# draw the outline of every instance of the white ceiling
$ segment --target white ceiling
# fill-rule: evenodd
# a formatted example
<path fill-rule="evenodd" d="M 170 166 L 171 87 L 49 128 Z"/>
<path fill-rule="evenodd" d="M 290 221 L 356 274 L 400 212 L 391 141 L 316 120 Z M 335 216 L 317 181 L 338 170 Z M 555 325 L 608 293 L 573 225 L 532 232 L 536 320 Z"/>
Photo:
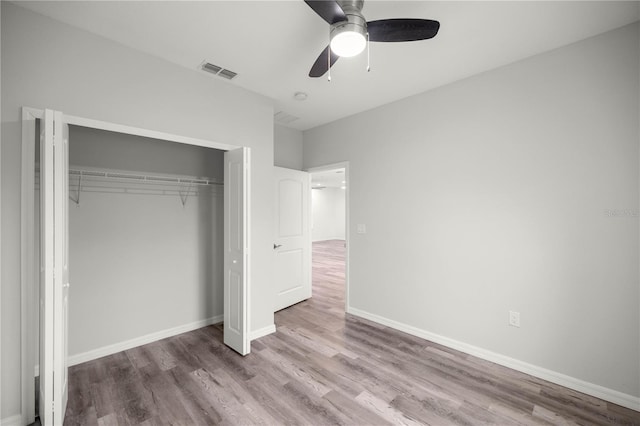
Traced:
<path fill-rule="evenodd" d="M 328 25 L 301 0 L 277 1 L 236 1 L 69 1 L 18 2 L 24 7 L 199 72 L 199 65 L 205 60 L 239 73 L 233 81 L 220 80 L 264 95 L 274 100 L 274 112 L 282 111 L 300 117 L 288 127 L 304 130 L 409 96 L 637 21 L 640 17 L 640 2 L 596 1 L 496 1 L 366 1 L 363 12 L 367 20 L 390 18 L 424 18 L 441 21 L 441 30 L 434 39 L 407 43 L 371 43 L 371 72 L 366 72 L 366 53 L 354 58 L 341 58 L 332 69 L 332 83 L 325 78 L 312 79 L 307 76 L 311 66 L 328 41 Z M 293 99 L 294 92 L 306 92 L 309 98 L 302 102 Z"/>

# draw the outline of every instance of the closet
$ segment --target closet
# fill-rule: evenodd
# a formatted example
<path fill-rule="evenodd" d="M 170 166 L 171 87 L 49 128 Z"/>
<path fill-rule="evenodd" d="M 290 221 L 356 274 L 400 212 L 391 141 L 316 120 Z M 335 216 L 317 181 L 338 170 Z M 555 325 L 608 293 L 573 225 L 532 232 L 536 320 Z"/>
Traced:
<path fill-rule="evenodd" d="M 250 353 L 248 334 L 248 306 L 250 255 L 249 237 L 250 149 L 222 143 L 67 115 L 59 111 L 25 108 L 22 112 L 22 219 L 21 228 L 22 294 L 22 384 L 23 418 L 34 421 L 34 374 L 39 377 L 40 415 L 46 419 L 61 422 L 65 412 L 68 366 L 100 357 L 224 320 L 223 342 L 242 355 Z"/>
<path fill-rule="evenodd" d="M 184 328 L 195 328 L 223 320 L 223 151 L 77 126 L 69 126 L 69 239 L 70 281 L 73 286 L 69 303 L 69 365 L 97 358 L 119 346 L 133 346 L 151 341 Z"/>

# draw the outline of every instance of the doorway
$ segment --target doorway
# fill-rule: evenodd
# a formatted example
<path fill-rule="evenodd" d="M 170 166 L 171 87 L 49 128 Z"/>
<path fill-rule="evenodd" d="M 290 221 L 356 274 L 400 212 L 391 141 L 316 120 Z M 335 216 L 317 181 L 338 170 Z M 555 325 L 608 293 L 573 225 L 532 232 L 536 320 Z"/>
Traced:
<path fill-rule="evenodd" d="M 34 370 L 40 372 L 40 405 L 49 421 L 64 418 L 65 381 L 67 367 L 66 344 L 66 321 L 67 305 L 60 303 L 59 294 L 69 292 L 68 274 L 55 274 L 62 267 L 60 261 L 68 245 L 61 242 L 68 238 L 69 168 L 68 162 L 69 126 L 76 126 L 194 146 L 212 148 L 224 151 L 224 268 L 224 343 L 244 356 L 251 350 L 248 331 L 249 317 L 249 269 L 250 255 L 248 227 L 249 174 L 250 156 L 249 149 L 235 146 L 65 115 L 57 111 L 23 108 L 22 121 L 22 251 L 22 299 L 22 419 L 30 424 L 35 418 L 35 391 Z M 45 211 L 42 222 L 41 267 L 36 265 L 35 212 L 35 138 L 41 140 L 40 173 L 41 208 Z M 45 336 L 40 341 L 40 357 L 36 353 L 37 335 Z M 38 327 L 37 314 L 40 310 L 40 321 L 45 327 Z M 35 130 L 39 120 L 41 131 L 39 136 Z M 43 289 L 37 298 L 38 281 Z M 37 278 L 37 269 L 41 271 L 42 279 Z"/>
<path fill-rule="evenodd" d="M 348 310 L 349 302 L 348 279 L 348 266 L 349 250 L 348 237 L 349 233 L 348 218 L 349 192 L 348 163 L 341 163 L 308 169 L 311 176 L 311 215 L 313 286 L 314 294 L 323 294 L 333 299 L 344 299 L 343 308 L 344 313 Z"/>

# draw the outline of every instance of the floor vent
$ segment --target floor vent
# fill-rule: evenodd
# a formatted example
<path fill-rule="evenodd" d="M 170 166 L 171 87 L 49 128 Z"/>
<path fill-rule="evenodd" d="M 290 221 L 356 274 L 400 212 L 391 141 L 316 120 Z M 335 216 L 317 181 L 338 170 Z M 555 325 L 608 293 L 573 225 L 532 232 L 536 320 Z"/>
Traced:
<path fill-rule="evenodd" d="M 274 119 L 276 123 L 283 124 L 289 124 L 301 118 L 290 114 L 283 111 L 279 111 L 274 114 Z"/>
<path fill-rule="evenodd" d="M 201 65 L 201 69 L 205 71 L 224 78 L 231 80 L 237 76 L 237 73 L 205 61 Z"/>

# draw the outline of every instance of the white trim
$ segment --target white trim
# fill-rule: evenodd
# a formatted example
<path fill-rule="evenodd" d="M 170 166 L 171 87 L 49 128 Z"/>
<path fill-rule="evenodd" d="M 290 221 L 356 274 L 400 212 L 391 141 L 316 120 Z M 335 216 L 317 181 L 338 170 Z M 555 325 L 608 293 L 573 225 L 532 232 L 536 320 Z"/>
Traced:
<path fill-rule="evenodd" d="M 226 144 L 217 142 L 178 135 L 147 129 L 97 120 L 63 114 L 63 123 L 114 132 L 174 142 L 211 148 L 227 151 L 239 148 L 239 146 Z"/>
<path fill-rule="evenodd" d="M 35 322 L 38 305 L 35 299 L 35 287 L 40 278 L 36 278 L 35 255 L 34 215 L 35 185 L 34 173 L 35 153 L 35 120 L 43 118 L 43 111 L 30 108 L 22 107 L 21 136 L 21 218 L 20 222 L 21 232 L 21 385 L 22 416 L 27 425 L 35 421 L 35 383 L 31 374 L 36 363 L 35 344 L 35 337 L 38 326 Z"/>
<path fill-rule="evenodd" d="M 191 323 L 163 330 L 132 339 L 74 355 L 68 357 L 68 365 L 72 366 L 113 354 L 163 339 L 191 331 L 214 324 L 219 323 L 223 321 L 223 315 L 218 315 L 207 319 L 196 321 Z"/>
<path fill-rule="evenodd" d="M 273 324 L 253 331 L 249 333 L 249 336 L 250 340 L 255 340 L 257 339 L 276 332 L 276 328 L 275 324 Z"/>
<path fill-rule="evenodd" d="M 351 185 L 349 161 L 345 161 L 314 167 L 306 168 L 305 171 L 312 173 L 344 168 L 345 172 L 346 189 L 345 192 L 345 236 L 344 234 L 345 248 L 345 312 L 348 312 L 350 305 L 350 293 L 349 289 L 350 277 L 350 200 Z M 310 215 L 314 214 L 311 210 Z"/>
<path fill-rule="evenodd" d="M 430 332 L 371 313 L 352 307 L 348 307 L 346 312 L 389 327 L 448 347 L 465 353 L 533 376 L 622 406 L 633 410 L 640 411 L 640 398 L 569 376 L 515 359 L 472 345 Z"/>
<path fill-rule="evenodd" d="M 21 415 L 18 414 L 13 416 L 4 418 L 0 420 L 0 425 L 3 426 L 22 426 L 23 424 Z"/>
<path fill-rule="evenodd" d="M 243 330 L 245 337 L 244 339 L 247 347 L 247 354 L 251 353 L 251 333 L 249 329 L 251 322 L 251 303 L 252 293 L 251 289 L 252 275 L 252 270 L 251 263 L 253 260 L 251 249 L 252 245 L 252 186 L 252 149 L 246 146 L 244 149 L 243 161 L 246 163 L 244 167 L 246 172 L 244 186 L 245 214 L 246 212 L 245 227 L 245 241 L 246 245 L 245 252 L 245 260 L 244 264 L 246 277 L 246 293 L 244 310 L 245 310 L 245 322 Z"/>

